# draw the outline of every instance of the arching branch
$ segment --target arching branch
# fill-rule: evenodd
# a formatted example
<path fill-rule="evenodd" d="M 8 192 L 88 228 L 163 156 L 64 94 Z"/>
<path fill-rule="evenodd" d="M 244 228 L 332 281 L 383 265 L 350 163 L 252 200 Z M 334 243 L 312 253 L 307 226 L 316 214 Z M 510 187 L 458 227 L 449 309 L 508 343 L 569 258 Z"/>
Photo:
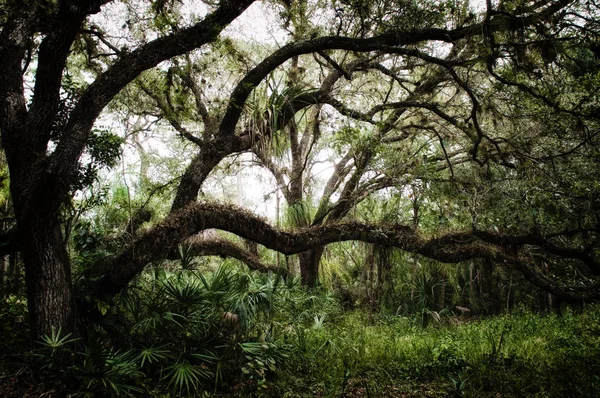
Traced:
<path fill-rule="evenodd" d="M 503 15 L 496 15 L 485 24 L 479 23 L 451 30 L 432 28 L 413 31 L 395 31 L 364 39 L 335 36 L 321 37 L 309 40 L 294 42 L 284 46 L 266 58 L 247 74 L 237 85 L 230 97 L 225 114 L 219 127 L 219 135 L 230 135 L 234 134 L 237 123 L 242 113 L 243 107 L 252 91 L 274 70 L 288 60 L 296 56 L 328 50 L 343 50 L 364 53 L 378 51 L 383 53 L 398 54 L 417 56 L 428 62 L 439 63 L 440 59 L 406 47 L 410 45 L 428 41 L 437 41 L 452 43 L 470 37 L 482 36 L 486 32 L 493 32 L 505 30 L 510 26 L 509 22 L 517 22 L 524 26 L 530 25 L 542 18 L 546 18 L 553 13 L 567 6 L 570 1 L 561 1 L 559 5 L 549 7 L 538 14 L 534 13 L 521 18 Z M 443 66 L 450 67 L 462 64 L 465 61 L 443 61 Z"/>
<path fill-rule="evenodd" d="M 264 272 L 269 271 L 273 271 L 278 272 L 279 270 L 275 265 L 265 264 L 261 260 L 257 255 L 242 247 L 226 239 L 216 238 L 205 239 L 197 235 L 189 238 L 183 243 L 187 248 L 190 254 L 196 256 L 217 256 L 234 258 L 246 264 L 250 269 Z"/>
<path fill-rule="evenodd" d="M 352 240 L 356 240 L 392 247 L 447 263 L 457 263 L 477 258 L 488 258 L 499 264 L 505 264 L 519 269 L 525 276 L 550 292 L 570 299 L 600 297 L 600 290 L 597 286 L 565 288 L 557 285 L 537 271 L 534 263 L 525 255 L 520 255 L 513 250 L 508 250 L 501 245 L 483 241 L 474 232 L 460 232 L 427 239 L 410 227 L 403 225 L 371 225 L 357 222 L 332 224 L 302 228 L 292 231 L 277 229 L 258 217 L 239 207 L 212 203 L 192 203 L 171 214 L 161 223 L 137 239 L 132 246 L 127 249 L 113 261 L 110 270 L 106 270 L 99 281 L 97 294 L 106 298 L 117 293 L 151 261 L 163 258 L 180 243 L 202 230 L 212 228 L 224 230 L 260 244 L 268 248 L 288 255 L 302 252 L 331 243 Z"/>
<path fill-rule="evenodd" d="M 49 172 L 55 175 L 70 176 L 87 140 L 92 125 L 106 105 L 129 83 L 142 72 L 155 66 L 164 60 L 183 54 L 210 42 L 215 40 L 222 30 L 245 10 L 255 0 L 242 0 L 238 1 L 224 0 L 214 12 L 208 15 L 201 21 L 195 25 L 178 31 L 170 35 L 158 38 L 129 53 L 123 55 L 91 84 L 81 98 L 72 113 L 66 131 L 53 154 Z"/>
<path fill-rule="evenodd" d="M 516 236 L 504 236 L 500 234 L 483 231 L 475 231 L 474 234 L 483 241 L 505 246 L 514 245 L 522 246 L 523 245 L 531 245 L 539 247 L 550 253 L 563 258 L 575 259 L 580 261 L 586 265 L 595 276 L 600 275 L 600 263 L 590 254 L 580 250 L 558 246 L 542 236 L 533 234 Z"/>

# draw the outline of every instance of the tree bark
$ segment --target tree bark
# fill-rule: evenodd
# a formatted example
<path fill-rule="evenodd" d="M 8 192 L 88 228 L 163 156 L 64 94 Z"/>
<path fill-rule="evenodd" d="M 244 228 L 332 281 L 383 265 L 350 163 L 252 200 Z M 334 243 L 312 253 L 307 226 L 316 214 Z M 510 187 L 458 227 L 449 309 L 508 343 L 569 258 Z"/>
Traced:
<path fill-rule="evenodd" d="M 324 246 L 319 246 L 305 252 L 299 254 L 301 278 L 302 285 L 307 286 L 316 286 L 318 282 L 318 276 L 320 260 L 324 251 Z"/>
<path fill-rule="evenodd" d="M 45 334 L 51 333 L 52 329 L 59 330 L 64 334 L 72 332 L 74 328 L 74 313 L 70 263 L 64 243 L 61 229 L 57 219 L 50 223 L 40 219 L 33 219 L 19 224 L 22 232 L 23 254 L 25 268 L 29 314 L 31 326 L 34 337 L 38 338 Z"/>

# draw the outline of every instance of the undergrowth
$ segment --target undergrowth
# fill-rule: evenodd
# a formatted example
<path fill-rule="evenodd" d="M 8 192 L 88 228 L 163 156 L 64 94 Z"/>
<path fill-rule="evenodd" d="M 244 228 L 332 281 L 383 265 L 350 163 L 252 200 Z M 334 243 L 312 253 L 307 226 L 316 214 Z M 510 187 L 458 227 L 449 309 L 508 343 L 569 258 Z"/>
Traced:
<path fill-rule="evenodd" d="M 278 379 L 279 393 L 289 397 L 327 396 L 373 396 L 507 397 L 594 397 L 600 395 L 600 306 L 589 306 L 579 313 L 568 310 L 561 316 L 550 314 L 534 314 L 524 310 L 514 314 L 458 323 L 433 326 L 423 329 L 415 318 L 375 316 L 359 311 L 344 315 L 338 322 L 310 333 L 310 350 L 298 350 L 296 359 L 285 375 Z"/>
<path fill-rule="evenodd" d="M 227 266 L 212 272 L 200 273 L 192 269 L 173 271 L 149 270 L 112 303 L 96 303 L 103 319 L 95 322 L 82 321 L 75 336 L 57 330 L 40 340 L 33 350 L 27 344 L 26 307 L 22 298 L 10 297 L 1 303 L 2 349 L 0 356 L 0 396 L 108 397 L 117 396 L 163 397 L 197 397 L 220 396 L 259 397 L 595 397 L 600 395 L 600 305 L 588 305 L 575 311 L 566 307 L 562 314 L 536 314 L 524 309 L 505 315 L 480 319 L 466 319 L 451 315 L 439 317 L 424 328 L 421 313 L 410 316 L 394 316 L 361 310 L 343 311 L 335 294 L 322 289 L 308 290 L 300 287 L 297 280 L 244 272 Z"/>

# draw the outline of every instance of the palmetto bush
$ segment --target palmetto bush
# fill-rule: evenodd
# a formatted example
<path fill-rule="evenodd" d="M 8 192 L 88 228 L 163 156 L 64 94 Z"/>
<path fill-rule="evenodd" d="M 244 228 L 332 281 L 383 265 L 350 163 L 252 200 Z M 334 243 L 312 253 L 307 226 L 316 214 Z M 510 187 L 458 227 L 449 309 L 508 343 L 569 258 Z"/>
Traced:
<path fill-rule="evenodd" d="M 273 294 L 277 291 L 271 280 L 261 281 L 249 274 L 235 271 L 228 267 L 222 267 L 206 275 L 193 270 L 182 270 L 175 272 L 160 270 L 144 274 L 137 283 L 119 297 L 113 317 L 118 339 L 128 337 L 128 344 L 139 353 L 138 358 L 141 368 L 154 384 L 153 389 L 158 391 L 167 387 L 179 394 L 193 395 L 202 390 L 213 389 L 238 378 L 245 357 L 243 344 L 256 339 L 258 324 L 268 317 Z"/>
<path fill-rule="evenodd" d="M 200 397 L 226 393 L 239 396 L 276 395 L 274 374 L 284 375 L 300 367 L 305 368 L 313 356 L 323 330 L 334 324 L 341 311 L 338 299 L 324 289 L 306 289 L 300 285 L 298 278 L 246 271 L 226 261 L 214 270 L 199 270 L 193 265 L 175 270 L 162 267 L 147 270 L 110 303 L 96 302 L 102 317 L 91 322 L 82 317 L 76 335 L 64 334 L 57 330 L 41 339 L 33 352 L 23 347 L 19 352 L 24 365 L 28 363 L 35 383 L 43 383 L 47 390 L 59 391 L 61 395 L 77 397 L 112 397 L 121 396 L 144 397 Z"/>
<path fill-rule="evenodd" d="M 114 304 L 107 312 L 96 336 L 102 339 L 102 344 L 117 353 L 128 353 L 122 362 L 133 361 L 142 375 L 131 373 L 148 394 L 172 393 L 178 396 L 196 396 L 222 389 L 233 389 L 243 395 L 250 390 L 264 390 L 268 388 L 270 376 L 284 363 L 289 353 L 306 344 L 306 331 L 316 323 L 324 324 L 340 311 L 336 298 L 324 292 L 306 290 L 293 278 L 284 279 L 276 274 L 250 273 L 225 264 L 211 272 L 201 272 L 192 268 L 169 271 L 161 268 L 147 271 L 131 286 L 116 298 Z"/>

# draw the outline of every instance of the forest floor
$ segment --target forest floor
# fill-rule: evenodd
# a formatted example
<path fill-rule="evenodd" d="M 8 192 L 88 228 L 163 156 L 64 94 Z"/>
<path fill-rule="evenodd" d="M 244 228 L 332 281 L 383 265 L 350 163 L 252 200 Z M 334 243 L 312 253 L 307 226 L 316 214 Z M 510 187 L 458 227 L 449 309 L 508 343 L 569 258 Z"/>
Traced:
<path fill-rule="evenodd" d="M 316 397 L 401 397 L 405 398 L 480 397 L 498 398 L 519 397 L 552 398 L 575 397 L 600 397 L 600 306 L 593 305 L 577 311 L 566 310 L 562 315 L 533 313 L 528 311 L 467 321 L 449 317 L 441 323 L 432 322 L 425 328 L 414 318 L 375 315 L 359 311 L 342 314 L 327 321 L 286 333 L 271 344 L 277 349 L 263 358 L 253 357 L 253 364 L 262 364 L 272 359 L 277 365 L 275 370 L 257 369 L 249 374 L 232 368 L 233 379 L 224 382 L 214 395 L 214 386 L 201 393 L 201 385 L 190 391 L 192 397 L 282 397 L 293 398 Z M 108 383 L 102 395 L 86 395 L 76 391 L 70 395 L 61 390 L 60 376 L 54 379 L 32 372 L 35 356 L 28 352 L 21 358 L 0 353 L 0 397 L 12 398 L 102 396 L 116 396 Z M 150 380 L 147 376 L 137 381 L 140 392 L 129 392 L 121 396 L 169 398 L 189 396 L 182 391 L 165 393 L 167 380 Z"/>

